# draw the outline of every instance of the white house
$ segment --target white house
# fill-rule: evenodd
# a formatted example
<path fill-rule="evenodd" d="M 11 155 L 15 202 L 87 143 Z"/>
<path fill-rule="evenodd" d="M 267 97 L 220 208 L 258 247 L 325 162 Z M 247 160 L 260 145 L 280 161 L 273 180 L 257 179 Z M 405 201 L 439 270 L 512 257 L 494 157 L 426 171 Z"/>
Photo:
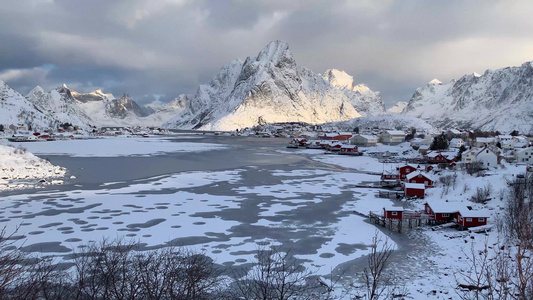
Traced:
<path fill-rule="evenodd" d="M 374 135 L 369 135 L 360 134 L 353 136 L 350 140 L 350 144 L 359 146 L 363 146 L 367 147 L 370 146 L 374 146 L 376 145 L 378 141 L 378 137 Z"/>
<path fill-rule="evenodd" d="M 476 155 L 479 150 L 480 149 L 474 148 L 470 148 L 472 149 L 467 150 L 462 153 L 461 161 L 466 164 L 475 162 Z"/>
<path fill-rule="evenodd" d="M 488 147 L 485 147 L 478 151 L 475 157 L 475 160 L 482 163 L 483 167 L 487 168 L 496 167 L 498 163 L 498 155 Z"/>
<path fill-rule="evenodd" d="M 406 135 L 405 132 L 401 131 L 393 130 L 385 130 L 381 135 L 381 139 L 382 143 L 389 144 L 393 144 L 400 143 L 404 141 Z"/>
<path fill-rule="evenodd" d="M 516 162 L 527 163 L 533 163 L 533 147 L 530 147 L 526 148 L 515 151 L 516 161 Z"/>
<path fill-rule="evenodd" d="M 450 148 L 459 148 L 465 144 L 463 139 L 459 138 L 452 138 L 454 139 L 450 140 L 449 145 Z"/>

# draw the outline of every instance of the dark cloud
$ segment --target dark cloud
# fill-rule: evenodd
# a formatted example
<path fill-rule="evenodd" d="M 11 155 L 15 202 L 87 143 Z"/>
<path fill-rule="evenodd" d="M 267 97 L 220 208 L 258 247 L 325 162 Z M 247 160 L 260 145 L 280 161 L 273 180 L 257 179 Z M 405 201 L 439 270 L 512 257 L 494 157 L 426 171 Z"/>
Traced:
<path fill-rule="evenodd" d="M 407 101 L 416 88 L 435 78 L 447 81 L 475 71 L 481 73 L 486 69 L 517 65 L 532 59 L 533 43 L 530 33 L 533 28 L 529 12 L 533 10 L 533 3 L 518 1 L 454 1 L 452 5 L 447 1 L 399 0 L 364 0 L 302 1 L 269 0 L 255 1 L 233 0 L 163 0 L 159 1 L 137 0 L 20 0 L 5 2 L 0 8 L 0 78 L 25 94 L 35 85 L 52 88 L 64 83 L 85 92 L 99 87 L 118 96 L 127 93 L 144 104 L 156 100 L 169 101 L 181 93 L 194 93 L 199 84 L 207 82 L 224 65 L 235 59 L 255 55 L 273 39 L 287 40 L 298 64 L 320 73 L 330 68 L 342 69 L 355 77 L 355 81 L 367 84 L 371 89 L 380 91 L 388 107 L 399 101 Z"/>

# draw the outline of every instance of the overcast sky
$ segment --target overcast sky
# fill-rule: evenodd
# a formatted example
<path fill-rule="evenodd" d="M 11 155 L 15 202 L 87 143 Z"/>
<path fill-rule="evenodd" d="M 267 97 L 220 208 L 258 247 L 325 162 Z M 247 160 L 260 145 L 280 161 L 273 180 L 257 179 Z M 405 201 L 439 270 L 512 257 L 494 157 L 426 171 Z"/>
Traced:
<path fill-rule="evenodd" d="M 37 84 L 48 90 L 64 83 L 81 93 L 99 89 L 118 96 L 128 92 L 138 103 L 146 104 L 156 99 L 166 102 L 183 93 L 194 93 L 199 84 L 207 83 L 221 67 L 234 59 L 254 56 L 273 39 L 287 41 L 298 64 L 320 74 L 331 68 L 343 70 L 352 75 L 357 83 L 365 83 L 373 90 L 380 92 L 388 108 L 398 101 L 408 101 L 416 88 L 436 78 L 446 82 L 468 73 L 519 65 L 533 59 L 533 1 L 479 1 L 341 0 L 337 1 L 291 0 L 160 0 L 0 0 L 0 79 L 25 95 Z"/>

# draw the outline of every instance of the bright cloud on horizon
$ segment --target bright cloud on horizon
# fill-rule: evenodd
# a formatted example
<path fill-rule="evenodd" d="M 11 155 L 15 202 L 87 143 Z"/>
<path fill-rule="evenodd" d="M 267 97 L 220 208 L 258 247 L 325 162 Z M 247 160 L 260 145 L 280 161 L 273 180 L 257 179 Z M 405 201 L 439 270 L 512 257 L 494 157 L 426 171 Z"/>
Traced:
<path fill-rule="evenodd" d="M 342 69 L 354 77 L 356 83 L 366 83 L 372 90 L 379 91 L 388 107 L 399 101 L 408 101 L 415 89 L 434 78 L 446 82 L 468 73 L 519 65 L 533 59 L 533 38 L 529 37 L 533 26 L 529 12 L 533 11 L 533 3 L 517 2 L 485 2 L 457 1 L 452 4 L 442 2 L 385 0 L 381 1 L 284 1 L 280 0 L 266 1 L 168 0 L 155 2 L 146 0 L 122 1 L 42 0 L 10 1 L 0 7 L 0 35 L 2 39 L 0 63 L 0 78 L 24 94 L 37 85 L 51 88 L 63 84 L 79 87 L 83 93 L 96 86 L 116 95 L 127 93 L 140 103 L 148 103 L 154 100 L 154 95 L 165 95 L 159 99 L 165 103 L 182 93 L 194 93 L 199 85 L 208 82 L 221 67 L 233 60 L 255 55 L 272 40 L 280 39 L 288 42 L 298 64 L 319 73 L 332 68 Z M 56 65 L 51 70 L 42 65 Z"/>

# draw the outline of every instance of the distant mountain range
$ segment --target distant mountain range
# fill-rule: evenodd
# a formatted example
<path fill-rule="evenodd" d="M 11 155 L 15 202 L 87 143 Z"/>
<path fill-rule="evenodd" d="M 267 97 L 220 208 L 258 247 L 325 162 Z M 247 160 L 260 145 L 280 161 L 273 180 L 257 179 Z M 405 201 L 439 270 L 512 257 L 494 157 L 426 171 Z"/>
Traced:
<path fill-rule="evenodd" d="M 439 127 L 453 127 L 471 129 L 480 129 L 486 131 L 499 131 L 503 133 L 509 133 L 514 130 L 527 134 L 533 134 L 533 62 L 527 62 L 518 67 L 510 67 L 494 70 L 486 70 L 483 75 L 474 73 L 466 75 L 457 80 L 444 84 L 437 80 L 433 80 L 425 86 L 418 88 L 401 114 L 423 119 L 432 124 Z"/>
<path fill-rule="evenodd" d="M 78 93 L 64 85 L 48 92 L 37 86 L 25 97 L 11 88 L 4 82 L 0 80 L 0 124 L 7 126 L 21 123 L 36 129 L 57 128 L 60 124 L 68 123 L 88 130 L 93 127 L 110 126 L 151 126 L 158 127 L 184 109 L 183 99 L 177 99 L 156 109 L 140 106 L 126 94 L 117 99 L 111 94 L 106 94 L 99 90 L 89 93 Z"/>
<path fill-rule="evenodd" d="M 99 90 L 89 93 L 79 93 L 64 85 L 48 92 L 37 86 L 25 97 L 0 80 L 0 124 L 5 125 L 20 123 L 41 128 L 57 128 L 58 124 L 69 123 L 85 128 L 108 126 L 150 126 L 181 129 L 234 130 L 266 123 L 298 121 L 315 124 L 344 121 L 347 127 L 381 122 L 411 127 L 431 125 L 438 127 L 450 127 L 491 131 L 533 133 L 533 62 L 528 62 L 519 67 L 511 67 L 495 70 L 487 70 L 483 75 L 469 74 L 445 84 L 435 80 L 417 89 L 408 103 L 400 102 L 386 111 L 379 93 L 371 90 L 365 84 L 356 84 L 352 76 L 343 71 L 331 69 L 319 75 L 297 64 L 286 42 L 273 41 L 255 56 L 242 61 L 237 59 L 224 66 L 209 83 L 200 85 L 194 95 L 180 95 L 169 103 L 158 107 L 139 106 L 127 93 L 118 99 Z M 404 115 L 395 118 L 379 117 L 388 114 Z M 360 122 L 349 121 L 365 116 Z M 427 122 L 420 123 L 416 118 L 420 118 Z"/>

